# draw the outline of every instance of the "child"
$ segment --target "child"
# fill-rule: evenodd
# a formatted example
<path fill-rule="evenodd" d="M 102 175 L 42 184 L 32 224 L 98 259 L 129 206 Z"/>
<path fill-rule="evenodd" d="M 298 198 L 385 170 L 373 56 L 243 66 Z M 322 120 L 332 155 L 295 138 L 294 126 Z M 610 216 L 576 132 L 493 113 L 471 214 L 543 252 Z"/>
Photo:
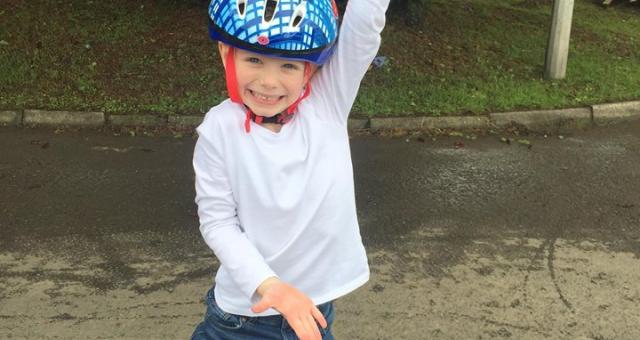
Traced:
<path fill-rule="evenodd" d="M 230 99 L 211 109 L 197 130 L 199 138 L 195 147 L 193 164 L 196 176 L 196 200 L 203 238 L 220 261 L 214 287 L 208 293 L 205 319 L 194 331 L 192 339 L 332 339 L 330 329 L 333 318 L 333 300 L 356 289 L 369 279 L 369 269 L 357 222 L 352 167 L 347 129 L 347 118 L 358 91 L 359 84 L 379 47 L 388 0 L 351 0 L 348 4 L 337 41 L 337 9 L 332 0 L 213 0 L 209 8 L 211 37 L 217 41 L 225 72 Z"/>

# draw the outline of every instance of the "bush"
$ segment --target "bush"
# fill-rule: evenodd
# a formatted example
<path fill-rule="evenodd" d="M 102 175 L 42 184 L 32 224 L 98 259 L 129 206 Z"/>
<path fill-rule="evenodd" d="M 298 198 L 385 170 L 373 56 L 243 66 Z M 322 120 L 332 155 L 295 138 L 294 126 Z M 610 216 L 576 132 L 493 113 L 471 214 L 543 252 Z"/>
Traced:
<path fill-rule="evenodd" d="M 391 0 L 390 7 L 390 14 L 398 17 L 408 26 L 422 26 L 425 18 L 428 7 L 431 2 L 430 0 Z"/>

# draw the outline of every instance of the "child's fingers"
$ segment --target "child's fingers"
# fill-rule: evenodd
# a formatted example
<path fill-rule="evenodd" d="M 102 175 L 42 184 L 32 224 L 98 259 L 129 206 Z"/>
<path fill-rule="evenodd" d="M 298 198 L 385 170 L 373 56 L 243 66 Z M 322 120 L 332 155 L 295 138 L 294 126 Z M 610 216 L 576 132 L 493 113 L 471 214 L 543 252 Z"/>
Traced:
<path fill-rule="evenodd" d="M 254 305 L 251 308 L 254 313 L 261 313 L 265 311 L 271 307 L 271 305 L 269 299 L 265 298 L 263 298 Z"/>
<path fill-rule="evenodd" d="M 304 339 L 305 333 L 304 326 L 301 320 L 297 319 L 293 320 L 288 320 L 288 322 L 291 327 L 294 331 L 297 337 L 301 339 Z"/>
<path fill-rule="evenodd" d="M 313 317 L 318 323 L 322 328 L 327 328 L 328 325 L 326 320 L 323 315 L 318 309 L 318 308 L 314 306 L 312 310 L 312 315 Z"/>
<path fill-rule="evenodd" d="M 317 326 L 313 319 L 309 314 L 308 318 L 303 317 L 297 318 L 293 321 L 289 323 L 291 327 L 294 331 L 298 338 L 302 340 L 321 340 L 321 336 Z"/>
<path fill-rule="evenodd" d="M 321 340 L 322 337 L 318 328 L 318 323 L 317 325 L 316 321 L 312 315 L 308 315 L 307 319 L 307 323 L 311 329 L 311 330 L 313 334 L 314 338 Z"/>

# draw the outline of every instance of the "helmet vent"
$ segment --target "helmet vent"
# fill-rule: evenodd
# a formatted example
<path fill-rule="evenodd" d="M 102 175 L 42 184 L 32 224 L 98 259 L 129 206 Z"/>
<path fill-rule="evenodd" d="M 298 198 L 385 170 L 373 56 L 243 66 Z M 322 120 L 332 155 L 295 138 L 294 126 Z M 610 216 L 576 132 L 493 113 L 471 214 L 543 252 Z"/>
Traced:
<path fill-rule="evenodd" d="M 305 16 L 306 12 L 306 1 L 302 1 L 295 9 L 293 15 L 293 20 L 291 20 L 291 27 L 298 27 L 302 21 L 302 20 Z"/>
<path fill-rule="evenodd" d="M 273 18 L 275 14 L 277 8 L 278 2 L 278 0 L 267 0 L 264 13 L 264 22 L 270 22 Z"/>
<path fill-rule="evenodd" d="M 236 1 L 237 5 L 237 11 L 240 17 L 240 18 L 244 18 L 246 11 L 246 0 L 238 0 Z"/>
<path fill-rule="evenodd" d="M 296 15 L 294 19 L 292 25 L 293 27 L 297 27 L 301 21 L 302 19 L 303 18 L 299 15 Z"/>

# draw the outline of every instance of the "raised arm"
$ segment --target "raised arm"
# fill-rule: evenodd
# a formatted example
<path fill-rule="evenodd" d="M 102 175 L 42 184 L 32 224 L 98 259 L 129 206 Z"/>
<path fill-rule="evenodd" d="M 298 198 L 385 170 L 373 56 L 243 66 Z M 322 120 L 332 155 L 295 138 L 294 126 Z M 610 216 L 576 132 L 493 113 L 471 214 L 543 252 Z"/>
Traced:
<path fill-rule="evenodd" d="M 319 114 L 324 115 L 328 119 L 334 119 L 346 125 L 349 113 L 357 95 L 360 83 L 380 46 L 381 38 L 380 34 L 385 24 L 385 13 L 390 0 L 349 0 L 341 26 L 336 49 L 334 54 L 313 79 L 312 88 L 313 94 L 319 96 L 324 106 Z"/>

